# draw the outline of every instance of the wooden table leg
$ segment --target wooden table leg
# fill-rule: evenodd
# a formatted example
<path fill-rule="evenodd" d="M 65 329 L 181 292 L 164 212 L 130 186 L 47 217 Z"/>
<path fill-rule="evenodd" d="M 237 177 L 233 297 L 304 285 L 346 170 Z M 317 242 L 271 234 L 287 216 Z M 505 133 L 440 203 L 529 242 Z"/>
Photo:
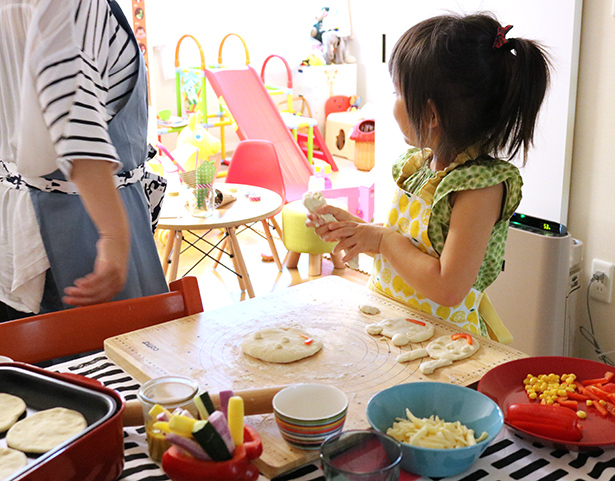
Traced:
<path fill-rule="evenodd" d="M 242 276 L 246 289 L 250 298 L 254 298 L 255 296 L 249 275 L 243 256 L 241 252 L 238 240 L 236 236 L 235 229 L 234 227 L 229 227 L 227 230 L 229 235 L 229 239 L 233 249 L 234 254 L 238 267 L 239 272 Z"/>
<path fill-rule="evenodd" d="M 267 220 L 263 220 L 262 225 L 265 232 L 265 236 L 269 244 L 272 255 L 277 266 L 279 271 L 281 272 L 283 271 L 283 267 L 278 254 Z"/>
<path fill-rule="evenodd" d="M 232 243 L 231 243 L 227 236 L 228 247 L 227 245 L 228 250 L 228 254 L 232 262 L 234 273 L 236 274 L 239 285 L 242 292 L 246 290 L 246 288 L 239 264 L 238 264 L 236 256 L 234 255 Z"/>
<path fill-rule="evenodd" d="M 166 240 L 166 243 L 163 255 L 162 262 L 163 271 L 166 278 L 169 265 L 169 258 L 173 247 L 175 235 L 175 231 L 170 230 Z"/>
<path fill-rule="evenodd" d="M 171 282 L 177 279 L 178 268 L 179 264 L 183 234 L 181 230 L 173 231 L 173 251 L 171 261 L 171 271 L 167 282 Z M 168 239 L 171 240 L 171 234 Z"/>

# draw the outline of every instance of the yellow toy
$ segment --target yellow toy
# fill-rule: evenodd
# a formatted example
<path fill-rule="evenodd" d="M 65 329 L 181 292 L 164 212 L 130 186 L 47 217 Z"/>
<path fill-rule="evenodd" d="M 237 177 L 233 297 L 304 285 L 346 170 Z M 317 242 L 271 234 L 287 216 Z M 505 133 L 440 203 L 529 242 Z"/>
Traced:
<path fill-rule="evenodd" d="M 200 164 L 209 159 L 209 157 L 221 151 L 221 141 L 210 133 L 201 124 L 201 112 L 197 111 L 190 115 L 187 126 L 182 129 L 178 136 L 176 149 L 173 152 L 173 157 L 181 164 L 185 171 L 194 171 Z"/>

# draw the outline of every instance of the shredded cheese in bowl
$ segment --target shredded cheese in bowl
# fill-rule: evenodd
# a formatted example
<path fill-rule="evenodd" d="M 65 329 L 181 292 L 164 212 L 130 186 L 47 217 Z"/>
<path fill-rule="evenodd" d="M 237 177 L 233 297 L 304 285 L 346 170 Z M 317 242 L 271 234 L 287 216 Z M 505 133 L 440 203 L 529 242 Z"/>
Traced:
<path fill-rule="evenodd" d="M 420 447 L 440 449 L 450 449 L 471 446 L 486 439 L 488 435 L 485 431 L 476 439 L 473 430 L 468 428 L 458 421 L 454 422 L 447 422 L 434 415 L 427 418 L 419 418 L 413 415 L 409 409 L 406 409 L 406 413 L 407 419 L 398 418 L 391 428 L 387 429 L 386 433 L 401 442 Z"/>

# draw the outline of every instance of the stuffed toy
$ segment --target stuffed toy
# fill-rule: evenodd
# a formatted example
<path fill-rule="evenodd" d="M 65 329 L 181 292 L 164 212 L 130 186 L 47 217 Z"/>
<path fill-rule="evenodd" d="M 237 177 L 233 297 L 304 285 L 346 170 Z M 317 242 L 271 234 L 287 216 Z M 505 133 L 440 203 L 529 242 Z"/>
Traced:
<path fill-rule="evenodd" d="M 347 38 L 339 35 L 338 29 L 334 28 L 326 28 L 324 22 L 329 12 L 329 7 L 323 7 L 316 17 L 317 22 L 312 26 L 311 35 L 320 45 L 322 51 L 324 63 L 328 65 L 332 64 L 355 63 L 356 59 L 348 53 L 347 46 Z"/>

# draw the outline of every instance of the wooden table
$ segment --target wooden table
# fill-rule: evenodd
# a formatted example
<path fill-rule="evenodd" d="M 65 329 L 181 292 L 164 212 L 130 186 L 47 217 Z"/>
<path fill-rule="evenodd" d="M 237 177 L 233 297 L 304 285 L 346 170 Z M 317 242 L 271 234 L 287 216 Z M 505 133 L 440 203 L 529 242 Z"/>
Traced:
<path fill-rule="evenodd" d="M 284 385 L 302 382 L 318 382 L 337 385 L 349 396 L 349 410 L 345 429 L 368 428 L 365 410 L 368 401 L 375 393 L 397 384 L 423 380 L 447 382 L 463 385 L 473 384 L 492 368 L 507 361 L 525 357 L 521 352 L 476 335 L 481 347 L 475 355 L 425 376 L 419 369 L 422 359 L 402 364 L 396 362 L 396 355 L 418 345 L 395 347 L 383 337 L 367 335 L 364 326 L 389 318 L 409 317 L 431 321 L 436 327 L 434 337 L 459 332 L 456 326 L 418 312 L 338 276 L 329 276 L 243 302 L 108 339 L 105 343 L 105 351 L 108 357 L 139 381 L 144 382 L 152 378 L 170 374 L 184 375 L 195 379 L 203 390 L 214 392 Z M 322 351 L 312 357 L 288 364 L 273 364 L 260 361 L 244 354 L 241 347 L 244 338 L 265 327 L 275 325 L 300 326 L 325 343 Z M 264 453 L 257 463 L 261 472 L 269 478 L 314 459 L 317 453 L 293 450 L 281 438 L 272 414 L 252 416 L 249 422 L 259 433 L 264 443 Z M 378 307 L 381 312 L 376 315 L 366 315 L 357 308 L 361 303 Z"/>
<path fill-rule="evenodd" d="M 237 184 L 222 183 L 213 185 L 218 189 L 236 196 L 236 200 L 215 209 L 209 217 L 195 217 L 189 213 L 181 197 L 176 197 L 167 196 L 163 205 L 163 211 L 157 229 L 168 229 L 170 232 L 164 253 L 163 264 L 163 270 L 169 282 L 176 279 L 184 235 L 183 231 L 204 231 L 208 232 L 215 229 L 224 229 L 230 244 L 230 252 L 226 252 L 232 260 L 234 271 L 237 275 L 241 289 L 247 291 L 250 298 L 254 298 L 254 291 L 236 233 L 237 227 L 266 219 L 276 214 L 283 207 L 283 200 L 278 194 L 268 189 L 252 186 Z M 211 249 L 220 251 L 221 240 Z M 268 241 L 272 243 L 271 236 L 267 234 Z M 170 258 L 170 271 L 168 262 Z"/>

